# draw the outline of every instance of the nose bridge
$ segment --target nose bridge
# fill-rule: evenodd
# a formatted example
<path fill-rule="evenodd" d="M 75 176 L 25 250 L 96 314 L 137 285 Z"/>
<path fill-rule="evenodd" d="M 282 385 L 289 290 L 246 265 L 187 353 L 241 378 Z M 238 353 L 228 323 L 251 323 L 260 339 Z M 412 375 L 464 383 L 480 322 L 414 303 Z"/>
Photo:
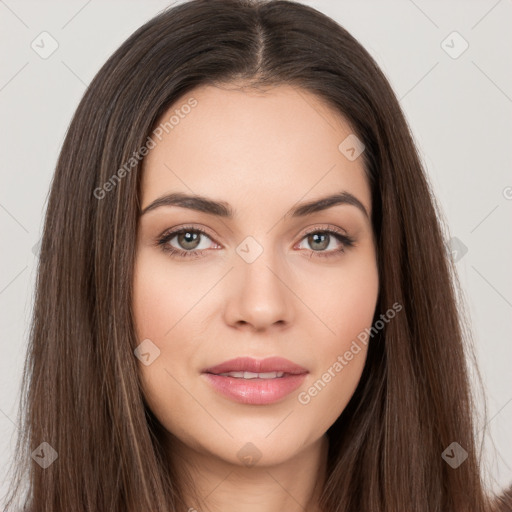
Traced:
<path fill-rule="evenodd" d="M 236 249 L 236 253 L 241 261 L 237 261 L 237 266 L 240 266 L 246 282 L 250 281 L 265 283 L 265 286 L 274 285 L 274 281 L 281 282 L 276 276 L 277 273 L 282 272 L 281 268 L 285 268 L 281 261 L 281 256 L 280 252 L 282 248 L 277 244 L 272 241 L 272 235 L 267 233 L 254 236 L 250 235 L 240 242 Z"/>
<path fill-rule="evenodd" d="M 273 247 L 271 243 L 272 236 L 261 237 L 259 241 L 254 236 L 247 236 L 236 248 L 237 256 L 239 260 L 235 266 L 236 292 L 233 305 L 237 319 L 250 323 L 259 328 L 281 321 L 290 321 L 291 303 L 291 293 L 285 284 L 287 280 L 284 271 L 286 265 L 282 265 L 278 247 Z"/>

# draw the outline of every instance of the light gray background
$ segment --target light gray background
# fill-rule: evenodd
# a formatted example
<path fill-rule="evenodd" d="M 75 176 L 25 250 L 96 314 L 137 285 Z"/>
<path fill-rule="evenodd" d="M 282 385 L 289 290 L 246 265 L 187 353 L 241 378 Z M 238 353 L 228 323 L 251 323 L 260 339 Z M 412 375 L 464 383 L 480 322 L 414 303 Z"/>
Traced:
<path fill-rule="evenodd" d="M 484 455 L 496 489 L 512 481 L 512 382 L 510 366 L 512 359 L 512 273 L 510 269 L 512 190 L 511 160 L 512 108 L 512 0 L 434 1 L 421 0 L 375 1 L 318 0 L 304 2 L 333 17 L 359 40 L 376 59 L 393 86 L 408 119 L 450 229 L 450 237 L 458 237 L 469 251 L 456 263 L 471 315 L 479 362 L 487 392 L 489 437 Z M 31 312 L 36 260 L 32 250 L 39 240 L 48 189 L 60 147 L 72 115 L 89 82 L 112 52 L 136 29 L 167 5 L 169 1 L 67 1 L 53 2 L 0 0 L 0 39 L 2 47 L 0 74 L 1 158 L 0 224 L 1 228 L 0 325 L 1 332 L 0 395 L 0 499 L 7 490 L 5 470 L 13 452 L 21 376 Z M 44 30 L 50 33 L 60 46 L 48 59 L 42 59 L 30 46 Z M 452 37 L 441 43 L 455 30 L 470 44 L 467 50 L 455 60 L 445 50 L 456 53 L 462 42 Z"/>

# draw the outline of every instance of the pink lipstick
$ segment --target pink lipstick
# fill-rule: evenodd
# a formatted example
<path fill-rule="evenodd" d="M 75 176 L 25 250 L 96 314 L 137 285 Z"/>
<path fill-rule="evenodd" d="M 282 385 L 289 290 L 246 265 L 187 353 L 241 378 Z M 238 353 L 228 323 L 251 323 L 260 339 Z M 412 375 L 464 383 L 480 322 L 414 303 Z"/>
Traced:
<path fill-rule="evenodd" d="M 225 396 L 239 403 L 254 405 L 264 405 L 277 402 L 296 390 L 303 382 L 307 374 L 308 370 L 286 359 L 279 357 L 271 357 L 259 360 L 249 357 L 239 357 L 205 369 L 201 372 L 213 388 Z"/>

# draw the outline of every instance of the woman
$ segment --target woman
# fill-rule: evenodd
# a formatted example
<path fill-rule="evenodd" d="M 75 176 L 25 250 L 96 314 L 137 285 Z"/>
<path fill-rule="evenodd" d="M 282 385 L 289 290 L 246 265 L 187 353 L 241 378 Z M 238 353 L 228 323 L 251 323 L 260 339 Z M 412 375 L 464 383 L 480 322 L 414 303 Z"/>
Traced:
<path fill-rule="evenodd" d="M 24 476 L 29 475 L 30 491 L 23 499 L 24 510 L 41 511 L 299 510 L 318 511 L 490 511 L 480 474 L 466 357 L 471 354 L 456 302 L 456 283 L 444 244 L 440 218 L 400 106 L 382 71 L 356 40 L 331 19 L 309 7 L 288 1 L 194 0 L 166 10 L 139 29 L 109 59 L 87 89 L 67 133 L 52 184 L 42 242 L 34 316 L 26 370 L 23 435 L 19 437 L 17 473 L 9 506 L 19 495 Z"/>

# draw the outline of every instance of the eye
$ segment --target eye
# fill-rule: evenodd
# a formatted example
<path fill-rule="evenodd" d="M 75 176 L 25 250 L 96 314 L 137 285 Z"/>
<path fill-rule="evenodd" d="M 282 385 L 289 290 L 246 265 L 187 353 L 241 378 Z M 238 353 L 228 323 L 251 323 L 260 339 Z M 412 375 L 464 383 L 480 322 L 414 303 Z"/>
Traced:
<path fill-rule="evenodd" d="M 191 227 L 184 227 L 179 229 L 165 234 L 157 241 L 157 245 L 165 252 L 172 254 L 170 255 L 189 257 L 200 257 L 204 250 L 208 249 L 208 244 L 204 247 L 200 247 L 203 238 L 211 239 L 206 232 L 200 229 Z M 175 238 L 177 246 L 172 243 Z"/>
<path fill-rule="evenodd" d="M 333 228 L 327 229 L 323 229 L 315 228 L 315 229 L 308 231 L 303 238 L 302 245 L 305 241 L 312 249 L 310 257 L 333 257 L 345 252 L 345 249 L 354 245 L 355 240 L 351 237 L 343 232 Z M 326 251 L 330 247 L 332 248 Z"/>
<path fill-rule="evenodd" d="M 200 257 L 205 252 L 211 248 L 206 241 L 201 248 L 202 242 L 206 239 L 213 243 L 212 238 L 203 230 L 198 228 L 185 226 L 179 229 L 165 233 L 157 240 L 156 245 L 164 251 L 175 257 Z M 340 230 L 334 228 L 324 229 L 317 227 L 308 231 L 302 238 L 298 248 L 302 249 L 304 248 L 299 246 L 306 242 L 312 247 L 310 257 L 334 257 L 346 251 L 345 249 L 354 245 L 355 240 L 351 237 Z"/>

